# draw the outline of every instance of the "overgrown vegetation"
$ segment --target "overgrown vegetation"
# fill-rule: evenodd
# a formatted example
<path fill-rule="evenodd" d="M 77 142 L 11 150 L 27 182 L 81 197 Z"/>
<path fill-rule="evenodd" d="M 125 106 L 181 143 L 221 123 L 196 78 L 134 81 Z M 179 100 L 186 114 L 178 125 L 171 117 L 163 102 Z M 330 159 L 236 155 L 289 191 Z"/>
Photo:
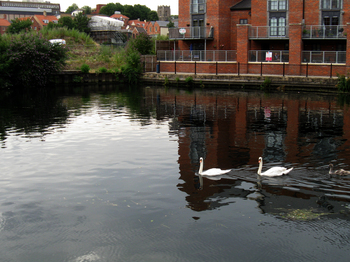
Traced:
<path fill-rule="evenodd" d="M 75 29 L 68 29 L 64 27 L 55 28 L 51 28 L 46 27 L 38 33 L 33 31 L 16 34 L 5 34 L 0 37 L 0 88 L 13 86 L 34 87 L 43 86 L 47 85 L 51 74 L 55 73 L 61 70 L 77 70 L 86 73 L 94 73 L 115 72 L 117 78 L 128 83 L 133 84 L 138 82 L 142 71 L 141 54 L 150 54 L 154 52 L 154 44 L 150 38 L 146 37 L 142 34 L 135 39 L 129 40 L 128 44 L 126 48 L 100 45 L 96 44 L 88 34 L 80 32 Z M 67 46 L 62 46 L 57 44 L 53 45 L 47 40 L 61 38 L 66 40 Z"/>
<path fill-rule="evenodd" d="M 271 87 L 272 80 L 268 77 L 265 77 L 264 81 L 260 87 L 261 87 L 261 90 L 266 91 L 270 91 Z"/>
<path fill-rule="evenodd" d="M 0 87 L 3 88 L 13 86 L 20 86 L 26 88 L 30 87 L 34 85 L 38 87 L 46 85 L 50 78 L 51 74 L 58 72 L 63 69 L 67 56 L 67 48 L 58 44 L 52 44 L 41 34 L 34 32 L 25 33 L 1 36 L 0 41 Z"/>
<path fill-rule="evenodd" d="M 338 79 L 337 87 L 339 92 L 341 92 L 348 93 L 350 90 L 350 78 L 345 76 L 346 75 L 342 75 L 338 74 L 337 73 Z"/>

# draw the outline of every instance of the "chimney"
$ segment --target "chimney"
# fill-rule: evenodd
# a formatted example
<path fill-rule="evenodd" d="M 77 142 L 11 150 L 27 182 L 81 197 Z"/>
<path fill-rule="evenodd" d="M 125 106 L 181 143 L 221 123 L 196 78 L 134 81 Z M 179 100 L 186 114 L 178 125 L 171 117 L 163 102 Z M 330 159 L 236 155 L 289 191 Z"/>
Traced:
<path fill-rule="evenodd" d="M 43 15 L 46 17 L 47 16 L 47 12 L 45 11 L 43 11 Z"/>

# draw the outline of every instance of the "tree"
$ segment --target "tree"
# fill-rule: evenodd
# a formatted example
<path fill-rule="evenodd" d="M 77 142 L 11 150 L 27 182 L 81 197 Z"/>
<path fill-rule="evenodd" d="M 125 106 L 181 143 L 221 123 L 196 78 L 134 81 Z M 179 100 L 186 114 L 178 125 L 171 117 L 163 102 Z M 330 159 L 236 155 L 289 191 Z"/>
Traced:
<path fill-rule="evenodd" d="M 100 10 L 100 14 L 104 14 L 108 16 L 114 15 L 115 11 L 119 11 L 117 5 L 113 3 L 110 3 L 105 6 L 103 6 Z"/>
<path fill-rule="evenodd" d="M 129 40 L 128 47 L 129 48 L 137 50 L 141 55 L 145 55 L 152 54 L 154 51 L 154 45 L 152 41 L 149 36 L 145 33 L 141 33 L 134 39 Z"/>
<path fill-rule="evenodd" d="M 151 11 L 148 13 L 147 20 L 150 21 L 158 21 L 159 19 L 158 15 L 156 11 Z"/>
<path fill-rule="evenodd" d="M 67 29 L 73 29 L 74 27 L 74 22 L 72 18 L 73 17 L 67 16 L 66 17 L 62 17 L 58 20 L 58 24 L 63 27 L 67 27 Z"/>
<path fill-rule="evenodd" d="M 65 12 L 65 13 L 69 13 L 69 14 L 78 9 L 79 9 L 78 5 L 74 3 L 70 6 L 69 6 Z"/>
<path fill-rule="evenodd" d="M 58 44 L 51 44 L 49 41 L 42 37 L 40 33 L 35 32 L 30 34 L 22 32 L 22 33 L 11 36 L 11 39 L 4 40 L 0 38 L 0 52 L 2 49 L 7 50 L 0 57 L 0 68 L 5 73 L 0 75 L 0 83 L 10 86 L 25 87 L 27 88 L 45 86 L 50 79 L 51 74 L 58 72 L 62 69 L 67 58 L 67 50 L 65 47 Z"/>
<path fill-rule="evenodd" d="M 11 24 L 7 29 L 7 33 L 9 33 L 14 34 L 19 33 L 22 31 L 26 31 L 31 30 L 32 22 L 30 19 L 21 20 L 17 18 L 15 20 L 11 20 L 12 23 Z"/>
<path fill-rule="evenodd" d="M 175 25 L 172 21 L 170 17 L 169 18 L 169 23 L 167 25 L 168 28 L 174 28 L 175 26 Z"/>
<path fill-rule="evenodd" d="M 87 6 L 83 6 L 81 9 L 83 10 L 85 15 L 90 14 L 91 14 L 91 7 Z"/>
<path fill-rule="evenodd" d="M 89 29 L 88 24 L 90 20 L 90 18 L 89 18 L 82 13 L 80 13 L 73 19 L 74 28 L 81 32 L 84 32 L 88 34 L 90 31 L 90 27 Z"/>

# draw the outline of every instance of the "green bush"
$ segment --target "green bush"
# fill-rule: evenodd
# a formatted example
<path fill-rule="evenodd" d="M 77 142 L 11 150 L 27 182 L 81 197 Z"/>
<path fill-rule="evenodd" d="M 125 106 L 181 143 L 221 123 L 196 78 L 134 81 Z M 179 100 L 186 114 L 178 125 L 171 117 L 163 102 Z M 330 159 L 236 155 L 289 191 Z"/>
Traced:
<path fill-rule="evenodd" d="M 126 51 L 126 55 L 125 60 L 126 58 L 126 62 L 125 64 L 121 66 L 121 72 L 123 76 L 127 81 L 130 84 L 134 84 L 138 83 L 140 76 L 142 72 L 141 62 L 141 58 L 140 54 L 137 50 L 130 46 L 127 46 Z"/>
<path fill-rule="evenodd" d="M 40 34 L 36 32 L 29 33 L 23 33 L 12 35 L 7 35 L 0 38 L 0 70 L 3 74 L 0 75 L 0 80 L 1 86 L 32 87 L 42 87 L 48 84 L 49 81 L 52 74 L 59 72 L 64 67 L 67 56 L 67 51 L 66 47 L 58 44 L 52 44 Z"/>
<path fill-rule="evenodd" d="M 99 70 L 100 73 L 107 73 L 108 72 L 107 68 L 103 67 L 100 67 Z"/>
<path fill-rule="evenodd" d="M 80 69 L 81 69 L 82 73 L 86 73 L 85 74 L 89 73 L 90 69 L 90 66 L 86 64 L 83 64 Z"/>
<path fill-rule="evenodd" d="M 338 79 L 337 87 L 339 92 L 349 92 L 350 90 L 350 77 L 346 78 L 346 76 L 338 74 L 337 73 Z"/>

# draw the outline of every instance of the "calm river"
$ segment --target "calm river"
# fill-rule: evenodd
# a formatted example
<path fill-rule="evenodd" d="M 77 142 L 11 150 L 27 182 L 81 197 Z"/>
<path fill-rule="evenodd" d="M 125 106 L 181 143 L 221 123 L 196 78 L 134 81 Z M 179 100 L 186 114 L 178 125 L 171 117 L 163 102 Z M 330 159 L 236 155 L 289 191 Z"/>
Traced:
<path fill-rule="evenodd" d="M 55 261 L 79 262 L 104 261 L 348 261 L 350 252 L 350 176 L 329 176 L 329 166 L 331 162 L 336 169 L 350 170 L 350 107 L 337 95 L 307 94 L 265 93 L 240 90 L 217 90 L 201 89 L 189 91 L 159 87 L 147 87 L 132 91 L 123 88 L 102 87 L 82 90 L 73 89 L 49 94 L 24 95 L 0 100 L 0 261 L 22 262 Z M 282 177 L 261 179 L 257 177 L 258 159 L 261 155 L 264 159 L 263 171 L 274 166 L 294 167 L 293 171 Z M 233 170 L 227 174 L 209 179 L 197 175 L 200 156 L 204 158 L 204 169 L 215 167 Z"/>

